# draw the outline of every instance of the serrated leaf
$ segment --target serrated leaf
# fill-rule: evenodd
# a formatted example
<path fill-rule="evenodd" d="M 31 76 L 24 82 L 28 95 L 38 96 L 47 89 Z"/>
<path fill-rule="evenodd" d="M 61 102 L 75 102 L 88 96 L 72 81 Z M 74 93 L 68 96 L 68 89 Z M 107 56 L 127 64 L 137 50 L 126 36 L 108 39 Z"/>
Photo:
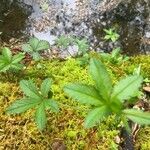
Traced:
<path fill-rule="evenodd" d="M 46 116 L 45 107 L 43 102 L 42 104 L 40 104 L 36 111 L 35 118 L 35 120 L 37 124 L 39 130 L 43 130 L 46 126 L 47 119 Z"/>
<path fill-rule="evenodd" d="M 0 70 L 1 72 L 5 72 L 10 69 L 11 65 L 9 64 L 4 64 L 0 65 Z"/>
<path fill-rule="evenodd" d="M 108 108 L 106 106 L 102 106 L 97 108 L 96 108 L 90 111 L 87 116 L 85 120 L 85 124 L 83 125 L 87 128 L 90 128 L 96 125 L 96 123 L 97 123 L 103 120 L 105 116 L 106 118 L 109 114 L 110 113 Z"/>
<path fill-rule="evenodd" d="M 41 98 L 37 89 L 34 83 L 30 80 L 26 81 L 28 80 L 23 80 L 20 82 L 20 86 L 22 90 L 25 94 L 26 96 L 36 99 L 41 99 Z"/>
<path fill-rule="evenodd" d="M 130 109 L 127 109 L 123 110 L 123 112 L 126 116 L 128 118 L 134 122 L 135 122 L 141 125 L 149 125 L 150 123 L 150 113 L 141 111 L 142 110 Z"/>
<path fill-rule="evenodd" d="M 97 90 L 92 86 L 85 85 L 81 84 L 72 84 L 65 86 L 64 91 L 67 93 L 73 98 L 79 101 L 80 103 L 85 104 L 96 105 L 94 106 L 102 105 L 102 104 L 101 100 L 102 102 L 100 95 L 99 95 Z"/>
<path fill-rule="evenodd" d="M 129 76 L 124 79 L 123 79 L 116 84 L 113 91 L 112 96 L 112 97 L 116 97 L 123 102 L 125 101 L 123 100 L 126 100 L 134 96 L 135 92 L 138 91 L 139 87 L 140 87 L 142 82 L 142 78 L 141 76 L 133 75 L 134 76 Z"/>
<path fill-rule="evenodd" d="M 34 37 L 35 38 L 30 38 L 29 43 L 33 50 L 34 51 L 36 51 L 37 47 L 38 47 L 39 39 L 38 39 Z"/>
<path fill-rule="evenodd" d="M 32 56 L 35 61 L 38 61 L 42 58 L 38 52 L 34 52 L 33 51 Z"/>
<path fill-rule="evenodd" d="M 11 64 L 11 69 L 20 70 L 24 67 L 23 66 L 22 64 L 16 64 L 18 63 L 14 64 Z"/>
<path fill-rule="evenodd" d="M 36 49 L 36 51 L 47 50 L 50 48 L 49 42 L 45 41 L 46 40 L 41 40 L 41 42 L 40 40 Z"/>
<path fill-rule="evenodd" d="M 105 66 L 98 60 L 96 58 L 92 58 L 90 62 L 90 66 L 89 70 L 92 77 L 95 82 L 96 86 L 100 93 L 104 100 L 105 99 L 107 101 L 109 100 L 111 91 L 112 91 L 112 82 L 108 73 Z"/>
<path fill-rule="evenodd" d="M 3 63 L 0 63 L 0 72 L 3 72 L 5 70 L 5 66 L 7 66 Z"/>
<path fill-rule="evenodd" d="M 45 106 L 47 109 L 51 109 L 52 111 L 57 113 L 58 111 L 59 113 L 59 107 L 56 101 L 52 99 L 49 99 L 44 101 L 45 105 Z"/>
<path fill-rule="evenodd" d="M 33 49 L 30 44 L 23 44 L 22 47 L 22 49 L 24 52 L 31 53 L 33 52 Z"/>
<path fill-rule="evenodd" d="M 113 50 L 111 54 L 111 57 L 115 58 L 118 57 L 121 51 L 121 49 L 119 48 L 117 48 Z"/>
<path fill-rule="evenodd" d="M 40 89 L 43 96 L 46 97 L 50 98 L 52 97 L 48 97 L 48 94 L 50 90 L 52 84 L 52 80 L 48 78 L 46 79 L 42 82 L 41 87 Z"/>
<path fill-rule="evenodd" d="M 7 108 L 6 112 L 10 114 L 18 114 L 26 111 L 31 108 L 33 108 L 40 102 L 34 99 L 23 98 L 25 99 L 18 100 L 14 102 L 11 106 Z"/>
<path fill-rule="evenodd" d="M 4 47 L 2 51 L 2 54 L 5 59 L 9 62 L 10 62 L 12 58 L 12 54 L 10 49 L 6 47 Z"/>
<path fill-rule="evenodd" d="M 22 53 L 20 53 L 18 54 L 14 56 L 13 55 L 12 62 L 13 63 L 15 63 L 13 64 L 18 63 L 26 56 Z"/>

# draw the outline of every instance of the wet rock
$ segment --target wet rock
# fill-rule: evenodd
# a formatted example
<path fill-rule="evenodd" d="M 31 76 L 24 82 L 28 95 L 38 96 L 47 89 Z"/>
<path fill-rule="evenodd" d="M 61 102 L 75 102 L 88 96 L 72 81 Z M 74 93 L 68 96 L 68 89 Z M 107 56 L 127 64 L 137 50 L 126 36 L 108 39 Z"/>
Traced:
<path fill-rule="evenodd" d="M 29 21 L 31 24 L 31 35 L 36 35 L 34 36 L 41 35 L 37 37 L 43 40 L 42 36 L 49 38 L 46 40 L 55 39 L 62 35 L 71 35 L 75 37 L 83 38 L 87 39 L 90 45 L 91 49 L 99 51 L 104 51 L 109 52 L 115 47 L 119 46 L 119 47 L 123 48 L 124 52 L 131 55 L 132 54 L 144 53 L 149 52 L 149 46 L 148 42 L 150 37 L 149 33 L 150 33 L 150 0 L 126 0 L 128 1 L 120 0 L 102 0 L 98 1 L 92 0 L 64 0 L 63 3 L 59 0 L 46 1 L 44 0 L 18 0 L 23 7 L 23 3 L 28 6 L 32 6 L 34 11 L 30 17 Z M 105 41 L 104 38 L 105 33 L 103 31 L 104 28 L 110 28 L 115 26 L 120 35 L 120 39 L 117 42 L 113 43 L 110 41 Z M 45 2 L 48 7 L 47 9 L 42 9 Z M 54 39 L 50 36 L 55 37 Z M 45 32 L 46 36 L 44 36 Z M 49 33 L 49 37 L 47 36 Z"/>
<path fill-rule="evenodd" d="M 0 5 L 0 32 L 2 32 L 1 37 L 2 40 L 5 41 L 9 41 L 10 38 L 15 37 L 20 38 L 23 34 L 27 27 L 27 23 L 26 21 L 28 17 L 32 12 L 32 7 L 23 3 L 19 2 L 20 1 L 5 0 L 1 0 Z"/>

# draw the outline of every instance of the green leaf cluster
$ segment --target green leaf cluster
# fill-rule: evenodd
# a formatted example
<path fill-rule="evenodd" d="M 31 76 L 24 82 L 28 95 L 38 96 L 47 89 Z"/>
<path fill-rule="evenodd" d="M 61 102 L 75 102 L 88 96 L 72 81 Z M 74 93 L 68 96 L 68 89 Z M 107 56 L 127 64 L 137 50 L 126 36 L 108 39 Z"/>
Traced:
<path fill-rule="evenodd" d="M 87 39 L 83 38 L 84 39 L 75 38 L 77 37 L 65 36 L 63 35 L 61 36 L 56 40 L 56 44 L 57 46 L 65 49 L 69 46 L 72 45 L 76 45 L 78 48 L 78 55 L 85 55 L 87 52 L 89 48 L 89 45 Z"/>
<path fill-rule="evenodd" d="M 109 28 L 111 29 L 104 29 L 104 31 L 106 34 L 104 38 L 106 40 L 111 40 L 112 42 L 116 42 L 119 38 L 120 37 L 119 34 L 116 33 L 114 28 Z"/>
<path fill-rule="evenodd" d="M 0 56 L 0 72 L 4 72 L 12 70 L 21 70 L 23 68 L 23 64 L 20 63 L 23 59 L 25 57 L 23 53 L 20 53 L 13 56 L 11 50 L 9 48 L 5 47 L 2 49 L 2 54 Z"/>
<path fill-rule="evenodd" d="M 57 38 L 55 42 L 56 44 L 59 48 L 63 48 L 66 49 L 69 45 L 73 43 L 74 39 L 73 37 L 69 36 L 61 35 L 63 36 L 59 36 L 61 37 Z"/>
<path fill-rule="evenodd" d="M 79 40 L 81 39 L 75 39 L 75 43 L 78 47 L 78 55 L 85 55 L 87 52 L 89 48 L 89 45 L 87 39 L 84 38 L 84 39 Z"/>
<path fill-rule="evenodd" d="M 64 87 L 64 91 L 72 97 L 78 101 L 83 104 L 90 105 L 92 106 L 92 109 L 88 114 L 85 120 L 85 127 L 89 128 L 94 126 L 105 118 L 112 114 L 114 114 L 121 119 L 126 127 L 128 127 L 127 122 L 128 119 L 133 120 L 131 121 L 136 122 L 139 124 L 150 124 L 150 113 L 146 113 L 142 111 L 134 109 L 127 109 L 125 103 L 128 102 L 131 98 L 135 96 L 135 94 L 139 89 L 143 80 L 141 76 L 137 75 L 131 75 L 121 80 L 115 85 L 113 86 L 111 79 L 105 67 L 101 61 L 95 58 L 91 58 L 90 64 L 89 71 L 92 78 L 94 80 L 95 86 L 76 83 L 77 84 L 70 84 Z"/>
<path fill-rule="evenodd" d="M 40 40 L 34 37 L 32 38 L 31 38 L 27 44 L 23 44 L 22 49 L 23 51 L 27 53 L 31 56 L 32 56 L 32 58 L 36 61 L 40 60 L 41 58 L 39 51 L 40 52 L 44 50 L 48 50 L 50 47 L 49 42 L 48 42 L 44 40 Z"/>
<path fill-rule="evenodd" d="M 111 53 L 110 54 L 108 53 L 100 53 L 100 58 L 101 56 L 102 61 L 107 62 L 109 62 L 113 64 L 119 64 L 128 60 L 130 58 L 126 56 L 121 54 L 121 50 L 118 46 L 118 48 L 113 49 Z"/>
<path fill-rule="evenodd" d="M 53 93 L 51 90 L 52 80 L 48 78 L 41 83 L 40 90 L 38 90 L 38 89 L 34 83 L 30 80 L 22 80 L 20 83 L 20 87 L 24 93 L 25 95 L 25 97 L 21 99 L 14 102 L 6 111 L 7 113 L 12 114 L 17 114 L 22 113 L 32 108 L 36 110 L 35 115 L 35 120 L 39 129 L 42 130 L 46 127 L 46 121 L 47 123 L 46 115 L 46 111 L 47 109 L 51 109 L 54 112 L 58 112 L 59 110 L 58 104 L 57 104 L 55 100 L 52 99 Z"/>

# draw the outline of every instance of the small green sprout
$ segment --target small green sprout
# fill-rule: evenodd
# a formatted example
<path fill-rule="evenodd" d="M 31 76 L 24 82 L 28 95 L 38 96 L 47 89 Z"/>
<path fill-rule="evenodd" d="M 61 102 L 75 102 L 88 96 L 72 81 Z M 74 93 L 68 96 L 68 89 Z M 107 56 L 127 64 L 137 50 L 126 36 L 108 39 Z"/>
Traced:
<path fill-rule="evenodd" d="M 116 42 L 120 36 L 118 36 L 120 35 L 116 33 L 114 28 L 109 28 L 111 29 L 104 29 L 104 31 L 106 34 L 104 38 L 106 40 L 111 40 L 112 42 Z"/>
<path fill-rule="evenodd" d="M 29 44 L 24 44 L 22 47 L 23 51 L 27 53 L 31 56 L 32 56 L 32 58 L 36 61 L 40 60 L 41 58 L 39 51 L 40 52 L 44 50 L 48 50 L 50 47 L 49 42 L 48 42 L 44 40 L 40 40 L 36 38 L 31 38 L 28 43 Z"/>
<path fill-rule="evenodd" d="M 46 115 L 46 111 L 47 109 L 51 109 L 54 112 L 58 112 L 59 110 L 58 104 L 57 104 L 55 100 L 52 99 L 53 93 L 51 90 L 52 80 L 48 78 L 42 82 L 42 83 L 40 87 L 40 92 L 34 83 L 30 80 L 29 81 L 25 80 L 22 80 L 20 83 L 20 87 L 24 93 L 25 95 L 25 97 L 20 100 L 15 101 L 6 111 L 7 113 L 12 114 L 17 114 L 22 113 L 32 108 L 36 110 L 35 115 L 35 120 L 39 129 L 42 130 L 46 127 L 46 121 L 47 123 Z"/>
<path fill-rule="evenodd" d="M 121 50 L 118 46 L 118 48 L 116 48 L 113 50 L 112 51 L 109 55 L 109 53 L 100 53 L 100 58 L 101 56 L 102 61 L 109 62 L 113 64 L 119 64 L 128 60 L 129 58 L 130 57 L 121 54 Z"/>
<path fill-rule="evenodd" d="M 79 40 L 81 39 L 75 39 L 75 43 L 78 47 L 78 55 L 85 55 L 89 49 L 89 45 L 88 42 L 85 38 L 83 39 Z"/>
<path fill-rule="evenodd" d="M 23 64 L 20 63 L 23 59 L 25 57 L 23 53 L 20 53 L 13 56 L 11 50 L 9 48 L 5 47 L 2 49 L 2 54 L 0 56 L 0 72 L 12 71 L 17 70 L 15 71 L 20 70 L 23 68 Z"/>

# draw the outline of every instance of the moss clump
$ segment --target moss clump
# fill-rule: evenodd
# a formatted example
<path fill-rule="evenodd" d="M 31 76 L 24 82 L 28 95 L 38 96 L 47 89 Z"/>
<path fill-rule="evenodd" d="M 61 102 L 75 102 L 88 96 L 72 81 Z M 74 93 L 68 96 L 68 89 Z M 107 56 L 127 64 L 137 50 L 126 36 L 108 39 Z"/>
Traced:
<path fill-rule="evenodd" d="M 150 55 L 138 55 L 140 56 L 132 57 L 131 57 L 129 61 L 128 61 L 124 64 L 124 68 L 125 70 L 128 74 L 133 72 L 135 68 L 137 68 L 140 64 L 141 66 L 141 72 L 142 76 L 146 78 L 146 77 L 149 78 L 150 78 L 150 64 L 149 66 L 150 62 Z"/>
<path fill-rule="evenodd" d="M 109 128 L 114 120 L 107 122 L 102 122 L 100 126 L 102 126 L 102 133 L 104 136 L 102 141 L 101 137 L 96 134 L 101 132 L 100 130 L 94 129 L 87 130 L 83 128 L 84 118 L 89 108 L 79 104 L 75 101 L 71 100 L 68 96 L 64 94 L 63 90 L 63 86 L 71 82 L 80 82 L 90 84 L 92 84 L 92 81 L 87 72 L 87 68 L 82 68 L 75 59 L 70 59 L 62 62 L 57 60 L 51 61 L 43 61 L 39 63 L 43 66 L 40 68 L 37 67 L 37 64 L 33 64 L 29 66 L 26 70 L 25 74 L 27 78 L 31 78 L 36 81 L 37 84 L 41 82 L 44 77 L 52 77 L 54 82 L 52 88 L 54 95 L 54 99 L 57 100 L 61 108 L 60 112 L 58 114 L 54 114 L 49 112 L 47 113 L 48 118 L 47 129 L 42 133 L 39 132 L 33 120 L 34 118 L 32 111 L 27 112 L 19 115 L 14 116 L 10 116 L 3 113 L 8 106 L 14 101 L 23 95 L 19 89 L 18 84 L 2 83 L 0 87 L 6 86 L 5 91 L 3 89 L 5 88 L 0 89 L 1 95 L 3 96 L 9 93 L 9 95 L 7 98 L 7 104 L 3 99 L 0 106 L 2 111 L 0 118 L 1 122 L 2 136 L 5 137 L 1 140 L 0 144 L 2 148 L 11 149 L 35 149 L 37 150 L 42 148 L 43 150 L 50 149 L 52 144 L 56 139 L 60 139 L 64 142 L 68 149 L 89 149 L 90 146 L 94 149 L 99 149 L 104 150 L 109 149 L 110 143 L 114 142 L 115 137 L 118 133 L 117 127 L 114 126 L 113 131 L 108 132 Z M 12 86 L 13 87 L 14 94 L 12 92 Z"/>
<path fill-rule="evenodd" d="M 87 67 L 80 67 L 79 63 L 74 59 L 69 59 L 66 61 L 61 61 L 57 60 L 49 61 L 42 61 L 39 63 L 40 65 L 34 63 L 28 66 L 24 74 L 21 78 L 31 79 L 35 80 L 37 84 L 41 82 L 44 78 L 48 77 L 52 77 L 54 82 L 52 88 L 54 95 L 54 99 L 58 101 L 61 109 L 58 114 L 47 112 L 48 119 L 47 128 L 43 133 L 39 132 L 33 120 L 34 118 L 32 111 L 29 111 L 23 114 L 14 116 L 9 116 L 4 113 L 5 109 L 14 101 L 22 96 L 22 92 L 19 90 L 18 83 L 0 83 L 0 98 L 1 102 L 0 105 L 1 111 L 0 120 L 1 136 L 0 149 L 26 149 L 31 150 L 35 149 L 37 150 L 42 148 L 43 150 L 50 149 L 52 144 L 55 140 L 59 140 L 64 142 L 66 146 L 69 150 L 75 149 L 76 150 L 86 150 L 90 149 L 95 150 L 102 150 L 117 149 L 117 144 L 115 144 L 115 137 L 119 134 L 118 123 L 113 116 L 109 117 L 100 124 L 98 128 L 89 129 L 87 130 L 83 128 L 84 118 L 89 108 L 74 101 L 69 98 L 63 91 L 63 86 L 71 82 L 80 82 L 88 84 L 92 84 L 93 82 L 89 76 Z M 126 74 L 129 66 L 128 65 L 120 66 L 110 64 L 106 64 L 113 80 L 115 83 L 121 76 Z"/>
<path fill-rule="evenodd" d="M 139 130 L 137 137 L 136 138 L 135 148 L 138 150 L 140 149 L 141 150 L 149 150 L 150 148 L 150 127 L 146 127 L 141 129 L 140 128 L 140 132 Z"/>

